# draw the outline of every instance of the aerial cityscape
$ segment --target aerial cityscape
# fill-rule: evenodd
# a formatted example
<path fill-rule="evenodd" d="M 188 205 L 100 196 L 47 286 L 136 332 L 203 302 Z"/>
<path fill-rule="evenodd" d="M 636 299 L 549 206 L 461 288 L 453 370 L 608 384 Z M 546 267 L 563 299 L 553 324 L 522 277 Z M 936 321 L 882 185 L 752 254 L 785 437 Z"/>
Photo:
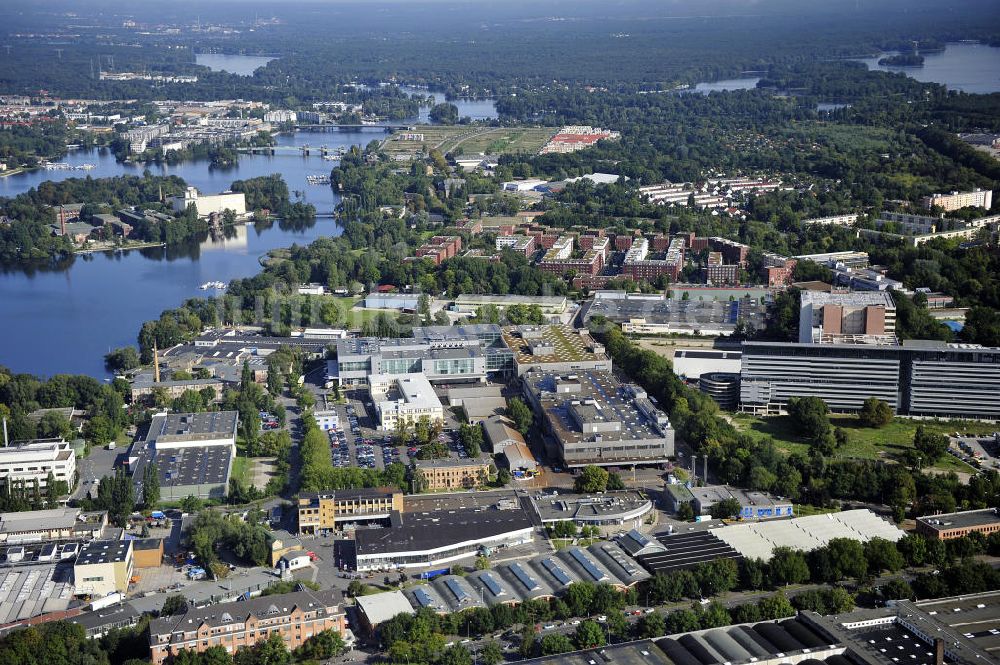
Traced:
<path fill-rule="evenodd" d="M 993 0 L 213 0 L 0 0 L 0 665 L 503 665 L 1000 665 L 1000 196 L 1000 4 Z"/>

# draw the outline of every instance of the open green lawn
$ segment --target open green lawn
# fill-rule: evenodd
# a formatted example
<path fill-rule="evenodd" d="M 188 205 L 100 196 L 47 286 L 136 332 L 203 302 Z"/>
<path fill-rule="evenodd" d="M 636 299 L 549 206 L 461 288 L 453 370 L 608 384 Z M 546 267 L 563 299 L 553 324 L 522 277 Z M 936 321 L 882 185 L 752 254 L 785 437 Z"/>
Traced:
<path fill-rule="evenodd" d="M 240 481 L 245 485 L 249 486 L 251 481 L 250 474 L 250 469 L 252 464 L 252 460 L 249 457 L 238 456 L 234 459 L 231 477 Z"/>
<path fill-rule="evenodd" d="M 880 429 L 868 428 L 860 425 L 854 416 L 831 416 L 833 426 L 843 428 L 848 434 L 850 441 L 846 446 L 837 450 L 836 456 L 842 458 L 880 459 L 891 460 L 899 459 L 905 450 L 912 447 L 913 436 L 919 424 L 923 424 L 928 430 L 943 434 L 952 434 L 958 431 L 985 433 L 992 432 L 991 426 L 961 421 L 917 421 L 898 418 L 888 425 Z M 788 417 L 774 417 L 764 418 L 742 414 L 734 414 L 731 419 L 736 428 L 758 438 L 772 437 L 779 449 L 788 453 L 808 454 L 808 444 L 799 437 L 792 427 Z M 933 468 L 940 470 L 972 473 L 976 470 L 950 455 L 944 455 Z"/>

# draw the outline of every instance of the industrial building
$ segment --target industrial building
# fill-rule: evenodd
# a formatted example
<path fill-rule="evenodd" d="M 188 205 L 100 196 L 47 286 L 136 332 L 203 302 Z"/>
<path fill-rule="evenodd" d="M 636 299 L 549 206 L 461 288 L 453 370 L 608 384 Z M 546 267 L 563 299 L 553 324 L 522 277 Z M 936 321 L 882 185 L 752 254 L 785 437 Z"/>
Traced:
<path fill-rule="evenodd" d="M 490 550 L 532 542 L 535 526 L 530 510 L 515 498 L 473 508 L 392 513 L 389 529 L 360 529 L 355 534 L 353 568 L 358 571 L 415 568 L 440 565 L 473 556 L 486 549 Z"/>
<path fill-rule="evenodd" d="M 13 442 L 10 446 L 0 447 L 0 481 L 6 485 L 23 484 L 24 488 L 30 490 L 36 482 L 41 490 L 46 490 L 50 472 L 56 481 L 64 481 L 69 489 L 74 486 L 76 471 L 76 455 L 69 443 L 60 438 L 52 438 Z"/>
<path fill-rule="evenodd" d="M 611 492 L 599 495 L 583 495 L 554 491 L 549 494 L 537 494 L 531 496 L 532 503 L 543 524 L 552 524 L 565 521 L 570 521 L 579 526 L 618 526 L 630 529 L 636 529 L 642 525 L 646 517 L 654 508 L 652 501 L 642 493 L 637 491 L 627 491 Z"/>
<path fill-rule="evenodd" d="M 103 596 L 116 592 L 127 592 L 134 569 L 134 544 L 132 540 L 94 540 L 84 545 L 77 557 L 73 569 L 76 595 Z"/>
<path fill-rule="evenodd" d="M 300 494 L 297 501 L 298 527 L 300 533 L 314 534 L 335 530 L 342 523 L 355 523 L 363 521 L 388 520 L 393 511 L 399 512 L 403 510 L 403 494 L 396 488 L 359 488 L 320 492 L 309 492 Z"/>
<path fill-rule="evenodd" d="M 980 533 L 986 536 L 1000 531 L 1000 513 L 996 508 L 973 510 L 919 517 L 916 521 L 917 532 L 934 539 L 945 540 L 963 537 L 972 533 Z"/>
<path fill-rule="evenodd" d="M 570 468 L 581 468 L 588 465 L 608 466 L 646 464 L 665 464 L 674 453 L 674 431 L 665 413 L 638 385 L 621 385 L 609 371 L 586 370 L 568 374 L 535 370 L 523 375 L 523 393 L 535 412 L 541 416 L 545 431 L 554 443 L 559 458 Z"/>
<path fill-rule="evenodd" d="M 866 398 L 875 397 L 888 403 L 897 414 L 914 416 L 1000 419 L 1000 349 L 970 344 L 955 344 L 926 340 L 907 340 L 899 344 L 812 344 L 744 341 L 740 382 L 740 410 L 761 414 L 783 413 L 790 397 L 818 396 L 825 401 L 833 412 L 852 412 L 860 410 Z"/>
<path fill-rule="evenodd" d="M 183 195 L 179 196 L 169 197 L 168 201 L 175 213 L 183 213 L 190 205 L 194 205 L 199 217 L 207 217 L 214 214 L 221 214 L 227 210 L 234 212 L 238 218 L 247 215 L 245 196 L 243 192 L 228 192 L 212 195 L 200 194 L 196 187 L 187 187 Z"/>
<path fill-rule="evenodd" d="M 740 505 L 740 511 L 737 517 L 742 520 L 763 519 L 792 516 L 794 505 L 791 500 L 780 500 L 764 492 L 745 490 L 723 485 L 690 487 L 695 514 L 702 515 L 708 515 L 714 505 L 726 500 L 736 500 Z"/>
<path fill-rule="evenodd" d="M 424 607 L 441 614 L 497 605 L 516 605 L 529 600 L 551 598 L 560 595 L 572 584 L 578 582 L 603 583 L 623 590 L 651 577 L 618 544 L 603 541 L 586 548 L 576 547 L 565 548 L 556 553 L 542 554 L 530 559 L 502 563 L 490 570 L 477 571 L 464 576 L 442 575 L 425 584 L 411 587 L 404 591 L 391 591 L 358 598 L 363 623 L 369 630 L 398 614 L 412 614 Z"/>
<path fill-rule="evenodd" d="M 294 650 L 310 638 L 328 629 L 343 636 L 347 634 L 344 612 L 339 603 L 340 592 L 332 590 L 320 591 L 303 590 L 294 592 L 188 609 L 186 613 L 152 620 L 149 627 L 150 659 L 153 665 L 161 665 L 183 649 L 201 653 L 213 646 L 221 646 L 231 654 L 244 647 L 250 647 L 276 634 L 280 636 L 289 650 Z"/>
<path fill-rule="evenodd" d="M 731 525 L 712 530 L 714 536 L 731 547 L 743 557 L 768 561 L 776 547 L 785 547 L 805 551 L 809 551 L 825 545 L 835 538 L 847 538 L 864 542 L 877 537 L 895 542 L 904 536 L 902 531 L 866 508 L 841 512 L 801 517 L 788 520 L 777 520 Z"/>
<path fill-rule="evenodd" d="M 402 591 L 395 590 L 381 593 L 358 596 L 355 600 L 362 626 L 366 633 L 371 634 L 382 623 L 402 614 L 412 615 L 416 612 Z"/>
<path fill-rule="evenodd" d="M 743 556 L 729 545 L 721 540 L 711 531 L 682 532 L 674 533 L 659 536 L 654 540 L 638 534 L 627 539 L 620 539 L 620 544 L 637 541 L 641 546 L 640 552 L 635 555 L 638 561 L 652 574 L 665 574 L 694 567 L 718 559 L 740 560 Z"/>
<path fill-rule="evenodd" d="M 594 300 L 587 305 L 582 319 L 589 326 L 596 315 L 619 325 L 624 333 L 649 334 L 665 334 L 676 333 L 696 335 L 715 336 L 732 334 L 740 324 L 749 325 L 758 330 L 764 328 L 766 309 L 757 299 L 738 297 L 733 300 L 706 299 L 674 297 L 669 299 L 663 294 L 627 294 L 623 292 L 603 291 L 596 293 Z"/>
<path fill-rule="evenodd" d="M 612 372 L 612 359 L 608 357 L 602 344 L 598 343 L 585 329 L 577 330 L 565 325 L 544 325 L 538 326 L 524 325 L 505 327 L 502 331 L 503 342 L 513 354 L 513 366 L 515 374 L 520 377 L 530 370 L 542 370 L 556 372 L 571 372 L 583 370 L 591 370 Z"/>
<path fill-rule="evenodd" d="M 0 602 L 0 627 L 9 628 L 16 622 L 20 622 L 46 613 L 67 611 L 71 603 L 75 603 L 73 581 L 66 568 L 55 563 L 27 563 L 0 568 L 0 589 L 4 590 Z"/>
<path fill-rule="evenodd" d="M 71 540 L 91 540 L 100 536 L 107 525 L 107 513 L 103 511 L 83 513 L 77 508 L 62 507 L 58 508 L 32 511 L 0 513 L 0 544 L 17 544 Z"/>
<path fill-rule="evenodd" d="M 895 304 L 891 296 L 883 291 L 871 291 L 836 293 L 806 290 L 802 291 L 799 322 L 799 343 L 824 343 L 846 341 L 861 343 L 895 342 Z"/>
<path fill-rule="evenodd" d="M 237 411 L 168 414 L 164 413 L 154 415 L 144 439 L 137 440 L 131 447 L 128 454 L 128 467 L 135 485 L 137 497 L 141 497 L 144 470 L 148 464 L 155 464 L 160 482 L 160 495 L 163 500 L 180 500 L 190 496 L 201 498 L 223 498 L 227 493 L 233 462 L 236 456 L 236 432 L 239 416 Z"/>
<path fill-rule="evenodd" d="M 1000 594 L 993 592 L 976 595 L 917 602 L 892 600 L 886 608 L 860 609 L 839 615 L 825 616 L 804 610 L 791 618 L 707 629 L 646 640 L 628 642 L 523 661 L 529 665 L 594 665 L 598 663 L 612 663 L 616 665 L 717 665 L 741 663 L 824 665 L 926 665 L 996 663 L 994 653 L 1000 643 Z"/>

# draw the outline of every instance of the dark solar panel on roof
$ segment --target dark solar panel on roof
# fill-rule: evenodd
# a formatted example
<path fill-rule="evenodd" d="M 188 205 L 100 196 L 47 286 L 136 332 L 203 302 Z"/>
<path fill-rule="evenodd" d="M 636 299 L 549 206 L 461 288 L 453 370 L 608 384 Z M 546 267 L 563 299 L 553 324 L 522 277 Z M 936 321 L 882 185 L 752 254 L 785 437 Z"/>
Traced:
<path fill-rule="evenodd" d="M 530 591 L 536 590 L 541 587 L 538 582 L 518 563 L 514 563 L 508 567 L 518 580 Z"/>
<path fill-rule="evenodd" d="M 493 576 L 492 573 L 487 572 L 482 574 L 479 579 L 496 598 L 505 594 L 497 581 Z"/>
<path fill-rule="evenodd" d="M 599 582 L 607 579 L 606 575 L 598 569 L 594 562 L 578 548 L 573 548 L 569 550 L 570 554 L 577 562 L 594 580 Z"/>
<path fill-rule="evenodd" d="M 562 568 L 551 558 L 546 558 L 541 561 L 542 564 L 546 569 L 560 584 L 567 585 L 571 583 L 571 580 Z"/>

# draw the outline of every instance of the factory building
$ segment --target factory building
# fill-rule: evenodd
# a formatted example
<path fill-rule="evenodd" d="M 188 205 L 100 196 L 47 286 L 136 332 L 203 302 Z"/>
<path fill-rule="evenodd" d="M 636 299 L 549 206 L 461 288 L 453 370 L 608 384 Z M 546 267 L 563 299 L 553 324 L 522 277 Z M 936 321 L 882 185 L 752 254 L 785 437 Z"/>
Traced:
<path fill-rule="evenodd" d="M 141 498 L 144 472 L 147 465 L 155 463 L 160 483 L 160 495 L 163 500 L 174 501 L 193 496 L 200 498 L 223 498 L 227 493 L 233 462 L 236 456 L 236 431 L 240 414 L 235 411 L 169 414 L 165 413 L 154 415 L 145 437 L 133 443 L 128 453 L 128 468 L 136 488 L 136 496 Z"/>
<path fill-rule="evenodd" d="M 522 376 L 524 395 L 536 413 L 541 415 L 545 430 L 555 442 L 557 455 L 568 468 L 580 468 L 590 465 L 609 466 L 643 464 L 664 464 L 674 453 L 674 432 L 667 417 L 655 402 L 637 385 L 621 385 L 609 371 L 585 370 L 570 374 L 558 372 L 533 370 Z"/>

